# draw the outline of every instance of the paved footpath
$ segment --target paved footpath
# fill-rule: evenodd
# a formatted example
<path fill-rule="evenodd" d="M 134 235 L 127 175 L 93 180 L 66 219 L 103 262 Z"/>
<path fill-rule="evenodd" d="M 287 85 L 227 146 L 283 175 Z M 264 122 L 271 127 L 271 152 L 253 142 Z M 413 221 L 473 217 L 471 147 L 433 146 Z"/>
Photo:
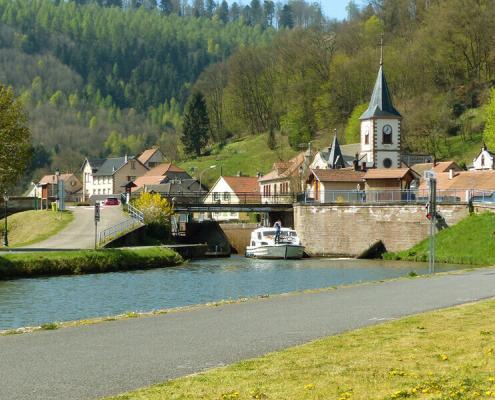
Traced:
<path fill-rule="evenodd" d="M 402 280 L 350 287 L 321 293 L 280 296 L 237 304 L 200 308 L 193 311 L 181 312 L 146 318 L 130 319 L 93 325 L 27 334 L 0 337 L 0 399 L 92 399 L 119 393 L 206 369 L 231 363 L 306 342 L 324 336 L 331 335 L 403 316 L 491 297 L 495 297 L 495 267 L 460 274 Z"/>

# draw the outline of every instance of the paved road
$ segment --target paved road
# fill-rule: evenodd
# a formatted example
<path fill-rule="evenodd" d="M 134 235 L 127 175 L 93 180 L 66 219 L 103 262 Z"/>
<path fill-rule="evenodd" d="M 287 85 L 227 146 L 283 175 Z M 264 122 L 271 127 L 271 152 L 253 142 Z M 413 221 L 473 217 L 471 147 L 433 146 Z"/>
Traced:
<path fill-rule="evenodd" d="M 93 399 L 126 391 L 209 368 L 227 364 L 312 340 L 402 316 L 473 301 L 484 298 L 495 297 L 495 267 L 457 275 L 439 276 L 428 279 L 419 278 L 344 288 L 324 293 L 281 296 L 242 303 L 169 314 L 154 317 L 123 320 L 95 325 L 29 334 L 0 337 L 0 399 Z"/>
<path fill-rule="evenodd" d="M 46 240 L 23 248 L 29 249 L 73 249 L 78 248 L 82 249 L 89 248 L 94 248 L 94 236 L 95 232 L 94 223 L 94 207 L 68 207 L 74 214 L 74 220 L 64 229 L 56 235 Z M 97 227 L 100 231 L 112 226 L 129 218 L 122 211 L 121 207 L 115 206 L 102 206 L 101 211 L 101 220 Z"/>

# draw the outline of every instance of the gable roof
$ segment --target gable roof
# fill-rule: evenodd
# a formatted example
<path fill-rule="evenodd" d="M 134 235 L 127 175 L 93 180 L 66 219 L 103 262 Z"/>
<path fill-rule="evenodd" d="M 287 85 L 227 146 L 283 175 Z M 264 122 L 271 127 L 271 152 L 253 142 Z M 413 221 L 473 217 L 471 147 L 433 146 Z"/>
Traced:
<path fill-rule="evenodd" d="M 422 176 L 424 172 L 428 170 L 432 170 L 438 173 L 447 172 L 451 169 L 455 171 L 460 171 L 462 170 L 459 166 L 455 161 L 444 161 L 440 162 L 436 162 L 434 167 L 434 163 L 421 163 L 412 165 L 410 168 L 419 175 Z"/>
<path fill-rule="evenodd" d="M 222 176 L 221 179 L 223 178 L 226 183 L 227 183 L 234 193 L 238 194 L 249 193 L 260 193 L 260 188 L 259 183 L 257 177 L 248 177 L 240 176 L 242 177 L 234 176 Z"/>
<path fill-rule="evenodd" d="M 297 155 L 290 160 L 286 162 L 280 163 L 274 163 L 272 171 L 271 171 L 259 179 L 258 180 L 260 183 L 263 182 L 280 179 L 286 179 L 290 177 L 295 177 L 299 176 L 299 167 L 304 164 L 306 154 L 303 152 Z"/>
<path fill-rule="evenodd" d="M 383 65 L 380 66 L 374 88 L 368 108 L 360 117 L 361 120 L 376 117 L 401 117 L 401 114 L 397 111 L 393 105 L 390 93 L 383 69 Z"/>
<path fill-rule="evenodd" d="M 361 171 L 357 171 L 352 168 L 345 168 L 341 169 L 316 169 L 310 171 L 320 182 L 362 182 L 365 172 Z"/>
<path fill-rule="evenodd" d="M 344 168 L 348 165 L 347 164 L 344 159 L 338 142 L 337 135 L 334 135 L 333 141 L 329 152 L 328 160 L 327 160 L 329 168 Z"/>
<path fill-rule="evenodd" d="M 167 175 L 168 172 L 182 172 L 187 174 L 187 172 L 179 167 L 171 163 L 162 163 L 150 169 L 150 170 L 145 173 L 145 176 L 163 176 Z"/>
<path fill-rule="evenodd" d="M 160 151 L 159 148 L 153 148 L 143 151 L 143 152 L 138 158 L 138 159 L 142 164 L 146 164 L 153 156 L 158 151 Z"/>
<path fill-rule="evenodd" d="M 379 168 L 381 169 L 370 169 L 366 172 L 364 176 L 364 180 L 383 179 L 400 179 L 404 178 L 408 174 L 413 174 L 409 168 L 395 168 L 385 169 Z"/>
<path fill-rule="evenodd" d="M 134 187 L 133 185 L 132 191 L 134 191 L 140 188 L 145 185 L 147 186 L 150 185 L 155 185 L 160 184 L 164 180 L 164 176 L 149 176 L 143 175 L 145 176 L 137 177 L 133 182 Z"/>
<path fill-rule="evenodd" d="M 495 170 L 483 170 L 479 171 L 473 170 L 468 171 L 462 171 L 454 172 L 452 179 L 451 180 L 448 172 L 443 173 L 439 173 L 436 175 L 437 185 L 437 190 L 465 190 L 469 189 L 488 190 L 495 190 Z M 427 182 L 423 179 L 420 184 L 420 189 L 427 189 Z"/>
<path fill-rule="evenodd" d="M 55 182 L 56 184 L 57 180 L 57 179 L 56 175 L 45 175 L 40 179 L 39 184 L 50 184 Z M 65 182 L 73 176 L 77 179 L 72 173 L 67 173 L 65 174 L 60 174 L 58 179 Z"/>
<path fill-rule="evenodd" d="M 101 165 L 93 175 L 98 176 L 108 176 L 112 175 L 119 169 L 126 164 L 126 157 L 117 157 L 115 158 L 109 158 L 105 159 Z M 130 157 L 128 157 L 128 160 L 133 159 Z"/>

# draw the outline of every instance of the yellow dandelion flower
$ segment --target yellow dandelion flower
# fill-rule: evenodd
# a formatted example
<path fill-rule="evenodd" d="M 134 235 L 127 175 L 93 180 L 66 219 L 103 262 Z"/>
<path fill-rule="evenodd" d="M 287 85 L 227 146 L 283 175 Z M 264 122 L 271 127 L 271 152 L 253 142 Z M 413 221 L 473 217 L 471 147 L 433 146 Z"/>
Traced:
<path fill-rule="evenodd" d="M 305 386 L 304 384 L 304 389 L 309 390 L 313 390 L 315 387 L 315 385 L 313 384 L 306 384 Z"/>

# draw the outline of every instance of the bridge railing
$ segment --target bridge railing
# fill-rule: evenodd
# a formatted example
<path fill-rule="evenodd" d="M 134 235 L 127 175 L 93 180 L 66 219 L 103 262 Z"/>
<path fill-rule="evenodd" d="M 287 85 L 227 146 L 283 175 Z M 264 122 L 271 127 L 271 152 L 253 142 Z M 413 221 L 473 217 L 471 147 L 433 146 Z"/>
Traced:
<path fill-rule="evenodd" d="M 345 191 L 321 190 L 317 192 L 311 191 L 306 192 L 302 203 L 311 204 L 335 204 L 376 204 L 387 203 L 402 204 L 406 203 L 427 204 L 429 197 L 429 189 L 417 189 L 415 190 L 391 190 Z M 446 203 L 451 204 L 464 203 L 468 202 L 473 192 L 469 190 L 437 190 L 437 203 Z"/>
<path fill-rule="evenodd" d="M 112 241 L 137 228 L 143 225 L 140 221 L 134 218 L 130 218 L 106 229 L 100 232 L 98 236 L 98 246 L 101 246 Z"/>

